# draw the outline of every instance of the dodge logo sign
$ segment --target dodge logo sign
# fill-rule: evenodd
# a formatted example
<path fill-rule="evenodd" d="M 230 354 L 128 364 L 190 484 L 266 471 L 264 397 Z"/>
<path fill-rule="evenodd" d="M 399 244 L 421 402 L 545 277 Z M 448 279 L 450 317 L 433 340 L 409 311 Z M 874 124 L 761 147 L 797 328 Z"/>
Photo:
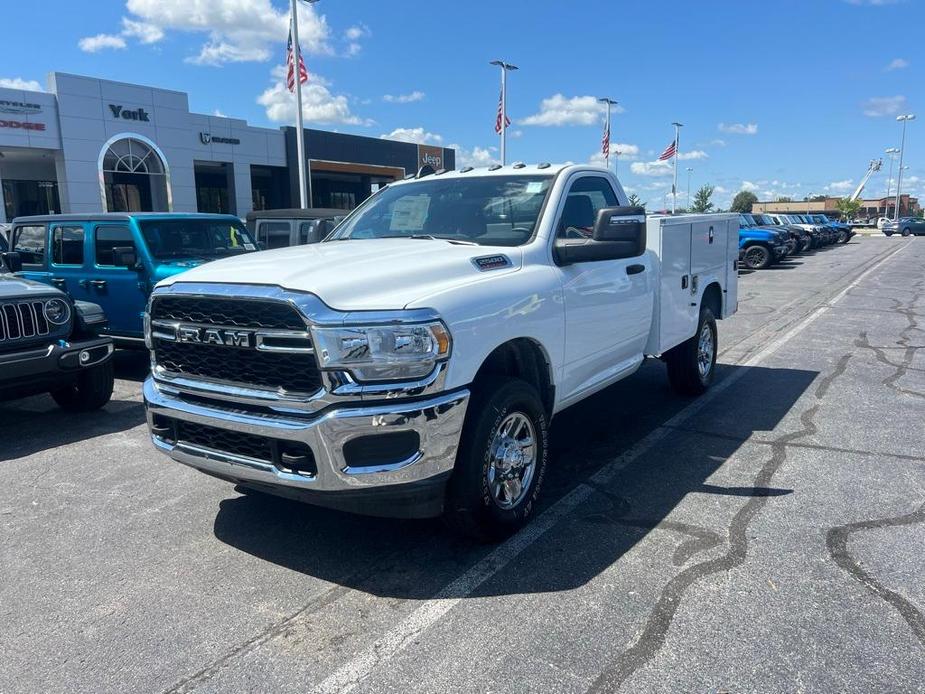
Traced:
<path fill-rule="evenodd" d="M 176 328 L 177 341 L 185 343 L 206 344 L 244 348 L 253 348 L 255 344 L 255 337 L 253 332 L 249 331 L 231 330 L 193 326 L 181 325 Z"/>

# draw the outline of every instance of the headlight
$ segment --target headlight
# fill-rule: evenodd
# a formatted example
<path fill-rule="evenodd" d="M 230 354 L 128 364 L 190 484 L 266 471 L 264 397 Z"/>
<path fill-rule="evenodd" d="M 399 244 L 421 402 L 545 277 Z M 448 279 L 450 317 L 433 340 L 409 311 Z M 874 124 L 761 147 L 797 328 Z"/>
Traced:
<path fill-rule="evenodd" d="M 53 298 L 45 302 L 43 311 L 45 316 L 49 323 L 59 326 L 66 324 L 70 320 L 71 314 L 71 310 L 69 304 L 61 298 Z"/>
<path fill-rule="evenodd" d="M 345 369 L 351 371 L 359 381 L 394 381 L 421 378 L 430 373 L 438 362 L 450 355 L 451 339 L 446 327 L 439 321 L 420 324 L 402 325 L 335 327 L 315 327 L 311 330 L 315 347 L 315 351 L 320 367 L 324 369 Z"/>

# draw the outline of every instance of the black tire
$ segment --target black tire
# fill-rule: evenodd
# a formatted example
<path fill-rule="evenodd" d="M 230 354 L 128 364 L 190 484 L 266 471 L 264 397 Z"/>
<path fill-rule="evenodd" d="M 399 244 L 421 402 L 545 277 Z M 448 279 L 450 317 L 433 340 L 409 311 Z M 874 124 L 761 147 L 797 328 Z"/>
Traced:
<path fill-rule="evenodd" d="M 702 306 L 697 331 L 693 337 L 669 351 L 665 356 L 669 382 L 672 388 L 681 395 L 699 395 L 705 392 L 711 385 L 714 377 L 717 352 L 718 339 L 716 322 L 711 310 Z M 704 330 L 709 330 L 711 339 L 709 347 L 708 364 L 701 368 L 701 337 Z"/>
<path fill-rule="evenodd" d="M 884 231 L 885 236 L 890 237 L 894 234 L 893 233 L 892 231 Z"/>
<path fill-rule="evenodd" d="M 813 246 L 813 242 L 811 237 L 807 237 L 809 238 L 804 238 L 801 242 L 801 252 L 805 253 L 809 251 Z"/>
<path fill-rule="evenodd" d="M 848 232 L 844 230 L 839 230 L 838 235 L 837 241 L 842 244 L 846 244 L 850 238 Z"/>
<path fill-rule="evenodd" d="M 911 233 L 911 230 L 908 228 L 904 228 L 901 235 L 904 237 L 908 237 Z"/>
<path fill-rule="evenodd" d="M 746 247 L 744 261 L 747 268 L 754 270 L 768 268 L 774 261 L 773 255 L 770 249 L 761 245 L 752 245 Z"/>
<path fill-rule="evenodd" d="M 63 410 L 75 412 L 85 412 L 99 409 L 108 403 L 112 395 L 114 384 L 114 372 L 113 363 L 111 359 L 101 365 L 89 368 L 79 374 L 76 383 L 67 387 L 51 392 L 51 396 Z"/>
<path fill-rule="evenodd" d="M 444 516 L 447 523 L 455 532 L 483 542 L 497 541 L 509 536 L 525 525 L 533 513 L 548 465 L 548 421 L 544 406 L 536 389 L 525 381 L 514 379 L 493 388 L 475 386 L 470 401 L 454 471 L 448 484 Z M 493 454 L 500 435 L 500 427 L 519 415 L 527 417 L 533 429 L 533 465 L 529 481 L 519 489 L 510 507 L 504 507 L 504 499 L 498 499 L 490 480 L 500 480 L 497 458 Z M 504 474 L 521 475 L 521 480 L 526 478 L 526 468 L 510 466 Z M 497 493 L 503 496 L 507 489 L 504 482 L 497 481 Z"/>

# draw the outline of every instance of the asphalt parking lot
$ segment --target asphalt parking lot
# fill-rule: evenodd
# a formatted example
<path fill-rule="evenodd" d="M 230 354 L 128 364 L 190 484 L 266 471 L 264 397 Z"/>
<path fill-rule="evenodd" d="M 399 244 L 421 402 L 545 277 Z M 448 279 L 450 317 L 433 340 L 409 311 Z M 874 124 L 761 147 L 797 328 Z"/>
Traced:
<path fill-rule="evenodd" d="M 0 691 L 187 692 L 267 691 L 334 692 L 642 692 L 921 691 L 925 667 L 925 240 L 858 236 L 849 245 L 831 247 L 740 278 L 739 314 L 720 325 L 721 367 L 716 387 L 701 400 L 682 400 L 669 391 L 661 363 L 648 363 L 634 376 L 558 416 L 553 425 L 553 455 L 544 508 L 529 528 L 500 546 L 475 546 L 450 535 L 439 523 L 361 518 L 261 496 L 249 496 L 156 454 L 147 439 L 139 393 L 146 355 L 119 353 L 117 392 L 104 414 L 64 415 L 45 397 L 0 405 Z"/>

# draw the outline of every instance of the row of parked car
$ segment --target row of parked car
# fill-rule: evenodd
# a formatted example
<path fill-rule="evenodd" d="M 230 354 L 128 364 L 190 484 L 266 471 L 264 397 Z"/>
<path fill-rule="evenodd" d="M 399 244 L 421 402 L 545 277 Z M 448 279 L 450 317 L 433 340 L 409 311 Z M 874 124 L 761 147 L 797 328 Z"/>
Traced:
<path fill-rule="evenodd" d="M 789 256 L 838 243 L 846 244 L 855 233 L 850 225 L 830 219 L 826 215 L 816 214 L 799 215 L 793 214 L 740 214 L 739 245 L 740 261 L 744 267 L 754 270 L 767 268 Z"/>

